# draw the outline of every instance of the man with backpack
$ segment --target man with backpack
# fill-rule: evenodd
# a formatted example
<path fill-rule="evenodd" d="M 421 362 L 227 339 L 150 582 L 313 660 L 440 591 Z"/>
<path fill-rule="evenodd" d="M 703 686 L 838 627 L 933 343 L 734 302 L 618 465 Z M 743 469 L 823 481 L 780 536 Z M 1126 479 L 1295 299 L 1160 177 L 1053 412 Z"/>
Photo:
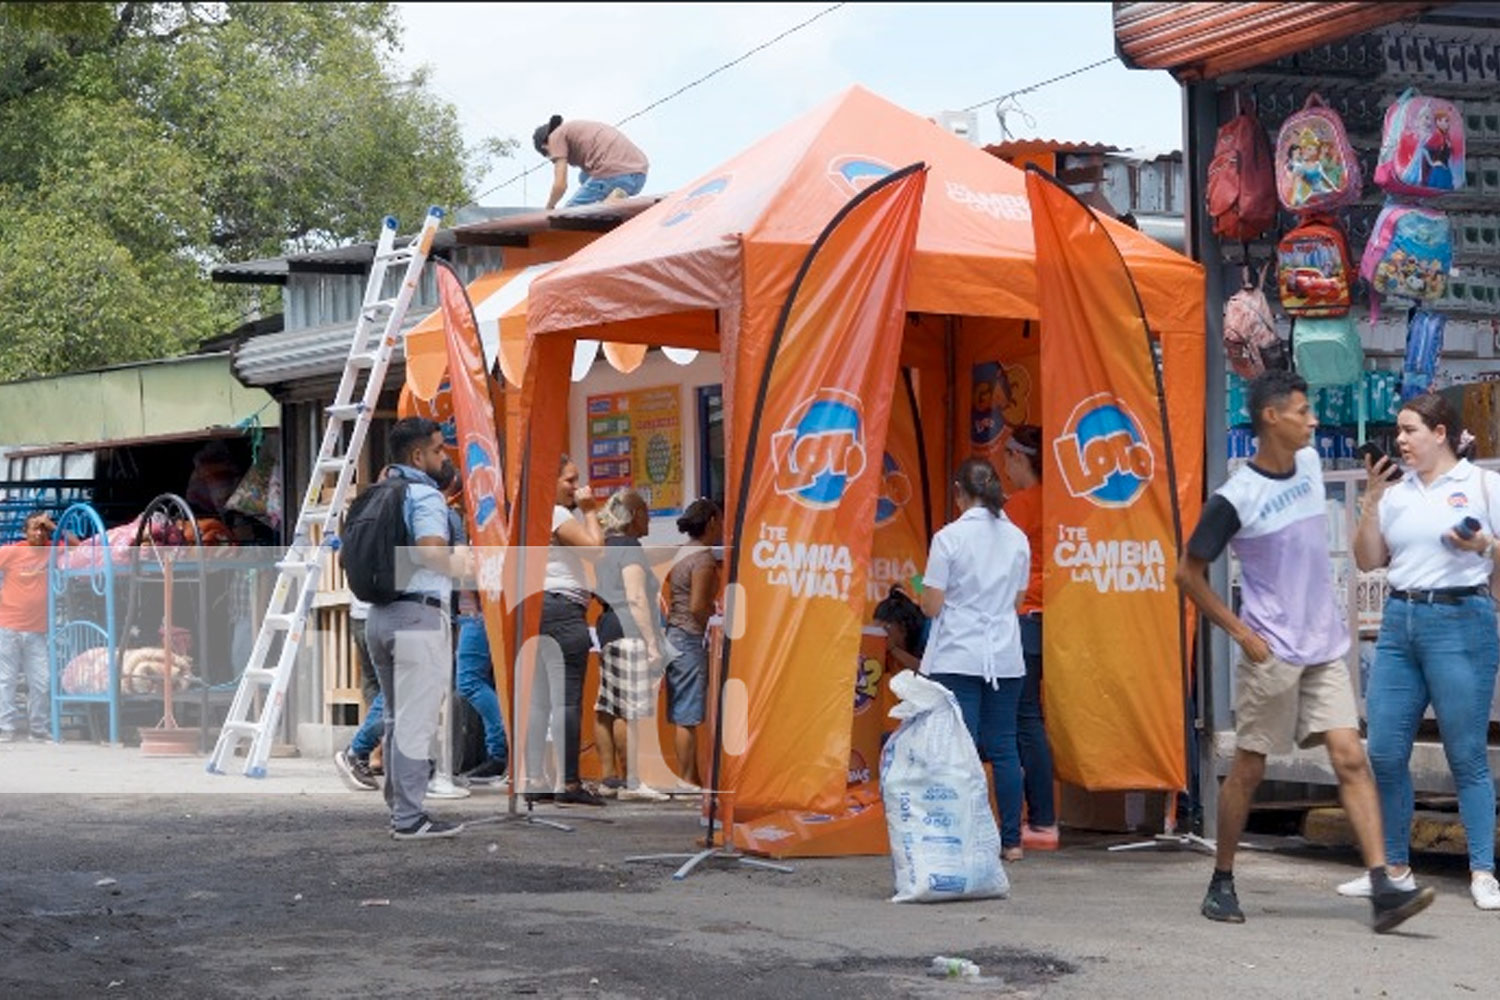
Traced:
<path fill-rule="evenodd" d="M 429 751 L 436 733 L 441 702 L 452 675 L 452 648 L 447 607 L 454 580 L 472 576 L 472 554 L 463 546 L 455 547 L 451 521 L 438 484 L 451 470 L 438 423 L 415 416 L 397 421 L 388 438 L 392 462 L 379 481 L 351 504 L 341 537 L 341 552 L 349 584 L 355 596 L 370 603 L 365 637 L 387 704 L 384 738 L 385 798 L 391 810 L 392 837 L 398 840 L 430 839 L 455 836 L 463 826 L 431 819 L 423 808 L 430 772 Z"/>

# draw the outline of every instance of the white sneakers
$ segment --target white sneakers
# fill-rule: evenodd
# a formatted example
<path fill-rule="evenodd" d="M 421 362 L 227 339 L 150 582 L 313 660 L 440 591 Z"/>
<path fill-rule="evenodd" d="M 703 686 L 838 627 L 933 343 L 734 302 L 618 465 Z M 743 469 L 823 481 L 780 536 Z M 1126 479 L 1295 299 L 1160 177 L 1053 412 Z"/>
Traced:
<path fill-rule="evenodd" d="M 1500 884 L 1492 872 L 1481 872 L 1474 875 L 1471 880 L 1471 894 L 1477 908 L 1484 910 L 1500 910 Z"/>
<path fill-rule="evenodd" d="M 618 789 L 617 798 L 623 801 L 639 801 L 660 802 L 669 801 L 671 796 L 641 783 L 633 787 L 628 786 Z"/>
<path fill-rule="evenodd" d="M 426 793 L 427 797 L 437 799 L 463 799 L 471 796 L 468 788 L 456 785 L 447 777 L 436 773 L 428 782 Z"/>
<path fill-rule="evenodd" d="M 1363 872 L 1356 878 L 1341 884 L 1337 887 L 1338 894 L 1348 897 L 1369 898 L 1372 894 L 1372 885 L 1368 872 Z M 1403 891 L 1410 891 L 1416 887 L 1414 875 L 1409 869 L 1405 875 L 1389 879 L 1394 887 Z"/>
<path fill-rule="evenodd" d="M 1500 883 L 1492 873 L 1482 872 L 1474 875 L 1471 880 L 1470 889 L 1475 906 L 1482 910 L 1500 910 Z M 1337 891 L 1340 895 L 1348 897 L 1368 898 L 1372 891 L 1371 883 L 1368 872 L 1362 872 L 1358 877 L 1338 885 Z M 1416 885 L 1414 874 L 1409 870 L 1405 875 L 1391 879 L 1393 886 L 1401 890 L 1412 890 Z"/>

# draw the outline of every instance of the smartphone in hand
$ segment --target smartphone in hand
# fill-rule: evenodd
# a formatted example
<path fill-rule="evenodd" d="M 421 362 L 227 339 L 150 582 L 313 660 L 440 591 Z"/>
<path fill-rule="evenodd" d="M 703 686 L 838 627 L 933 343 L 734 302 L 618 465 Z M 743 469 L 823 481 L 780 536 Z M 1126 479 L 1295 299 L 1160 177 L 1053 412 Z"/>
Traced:
<path fill-rule="evenodd" d="M 1357 447 L 1356 454 L 1362 459 L 1367 459 L 1370 469 L 1379 464 L 1381 460 L 1387 458 L 1383 450 L 1378 446 L 1370 442 L 1366 442 Z M 1403 474 L 1399 467 L 1393 463 L 1391 468 L 1386 477 L 1388 481 L 1393 482 L 1401 481 Z"/>

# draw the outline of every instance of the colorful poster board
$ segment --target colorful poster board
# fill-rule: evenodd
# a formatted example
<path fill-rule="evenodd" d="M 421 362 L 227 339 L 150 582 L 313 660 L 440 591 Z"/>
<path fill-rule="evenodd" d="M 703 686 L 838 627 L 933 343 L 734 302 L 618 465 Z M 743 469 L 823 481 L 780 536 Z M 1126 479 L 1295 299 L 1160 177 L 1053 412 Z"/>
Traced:
<path fill-rule="evenodd" d="M 679 514 L 683 507 L 682 428 L 679 386 L 666 386 L 594 395 L 587 398 L 588 456 L 586 474 L 595 496 L 601 501 L 620 489 L 631 488 L 642 494 L 653 517 Z"/>

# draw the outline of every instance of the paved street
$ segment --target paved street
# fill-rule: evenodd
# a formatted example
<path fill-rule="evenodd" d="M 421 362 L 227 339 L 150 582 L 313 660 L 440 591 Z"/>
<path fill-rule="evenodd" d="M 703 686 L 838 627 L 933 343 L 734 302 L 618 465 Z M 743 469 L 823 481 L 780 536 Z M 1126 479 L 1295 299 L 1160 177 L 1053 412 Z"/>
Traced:
<path fill-rule="evenodd" d="M 1251 853 L 1240 866 L 1241 897 L 1251 921 L 1240 928 L 1210 924 L 1195 913 L 1210 861 L 1192 853 L 1107 853 L 1108 838 L 1073 836 L 1059 854 L 1034 854 L 1012 867 L 1012 899 L 929 907 L 890 904 L 890 865 L 881 858 L 797 861 L 791 876 L 719 866 L 674 883 L 666 866 L 623 864 L 631 853 L 690 849 L 699 828 L 690 805 L 625 805 L 551 812 L 577 825 L 572 834 L 529 825 L 482 823 L 453 841 L 397 845 L 386 836 L 379 796 L 346 792 L 324 761 L 276 760 L 266 781 L 204 776 L 199 760 L 144 759 L 137 750 L 23 744 L 0 749 L 0 866 L 0 997 L 372 996 L 730 997 L 1147 996 L 1281 997 L 1490 995 L 1497 915 L 1481 914 L 1469 903 L 1460 866 L 1436 858 L 1422 871 L 1440 889 L 1439 901 L 1404 934 L 1378 938 L 1365 929 L 1365 904 L 1336 897 L 1332 887 L 1355 870 L 1345 852 Z M 922 974 L 937 954 L 972 958 L 985 976 L 977 983 L 938 982 Z M 473 820 L 498 816 L 505 800 L 486 793 L 434 807 L 434 813 Z"/>

